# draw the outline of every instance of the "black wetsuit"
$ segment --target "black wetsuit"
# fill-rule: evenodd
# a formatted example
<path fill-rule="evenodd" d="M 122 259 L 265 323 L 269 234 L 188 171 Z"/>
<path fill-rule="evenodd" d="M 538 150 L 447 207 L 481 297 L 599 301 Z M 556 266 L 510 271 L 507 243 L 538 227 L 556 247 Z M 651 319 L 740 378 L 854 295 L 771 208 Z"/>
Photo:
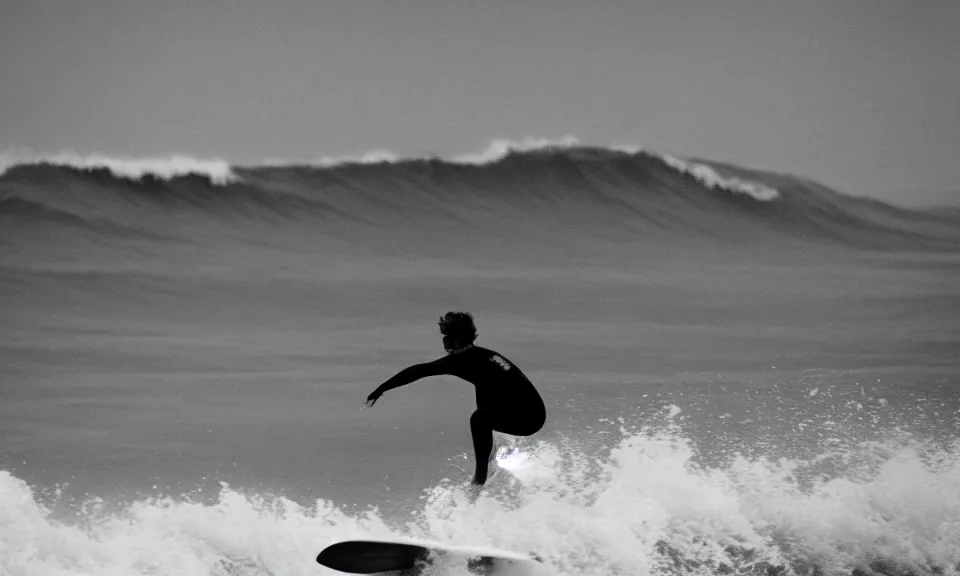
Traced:
<path fill-rule="evenodd" d="M 444 375 L 456 376 L 473 384 L 476 390 L 477 409 L 470 420 L 477 465 L 475 483 L 482 484 L 486 481 L 488 461 L 493 445 L 492 430 L 516 436 L 529 436 L 541 430 L 546 418 L 545 407 L 541 397 L 529 379 L 511 362 L 501 355 L 491 350 L 476 346 L 470 346 L 432 362 L 411 366 L 401 371 L 381 385 L 376 392 L 377 396 L 387 391 L 429 376 Z"/>

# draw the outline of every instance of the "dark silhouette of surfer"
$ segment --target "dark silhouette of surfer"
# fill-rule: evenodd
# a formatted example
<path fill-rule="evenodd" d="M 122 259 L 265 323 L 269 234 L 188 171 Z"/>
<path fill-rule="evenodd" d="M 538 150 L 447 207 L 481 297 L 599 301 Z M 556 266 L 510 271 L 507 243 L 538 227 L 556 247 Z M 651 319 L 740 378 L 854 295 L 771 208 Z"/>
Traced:
<path fill-rule="evenodd" d="M 426 377 L 440 375 L 453 375 L 472 383 L 476 390 L 477 409 L 470 418 L 470 423 L 476 460 L 476 470 L 472 485 L 482 485 L 487 481 L 489 464 L 493 456 L 493 430 L 515 436 L 530 436 L 541 429 L 546 419 L 546 411 L 543 401 L 533 384 L 515 365 L 497 352 L 474 345 L 477 333 L 473 318 L 469 313 L 450 311 L 439 319 L 439 325 L 444 347 L 448 354 L 437 360 L 408 367 L 390 378 L 369 395 L 366 402 L 368 406 L 373 406 L 383 393 Z"/>

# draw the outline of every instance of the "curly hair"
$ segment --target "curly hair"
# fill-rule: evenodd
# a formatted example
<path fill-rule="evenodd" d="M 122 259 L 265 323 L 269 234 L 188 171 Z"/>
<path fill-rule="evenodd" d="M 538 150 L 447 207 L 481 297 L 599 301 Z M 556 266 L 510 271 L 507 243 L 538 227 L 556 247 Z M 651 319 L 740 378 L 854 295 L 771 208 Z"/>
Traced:
<path fill-rule="evenodd" d="M 461 346 L 472 344 L 477 338 L 477 331 L 472 315 L 466 312 L 450 311 L 440 318 L 438 324 L 445 343 L 449 342 L 457 344 Z"/>

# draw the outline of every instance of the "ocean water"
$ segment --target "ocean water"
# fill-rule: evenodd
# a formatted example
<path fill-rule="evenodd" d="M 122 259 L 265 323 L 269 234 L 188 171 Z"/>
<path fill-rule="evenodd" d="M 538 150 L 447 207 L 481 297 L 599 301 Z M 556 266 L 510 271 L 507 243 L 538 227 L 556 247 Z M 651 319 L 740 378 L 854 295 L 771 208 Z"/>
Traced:
<path fill-rule="evenodd" d="M 313 561 L 320 549 L 338 540 L 362 537 L 412 537 L 538 553 L 543 574 L 960 574 L 960 214 L 945 210 L 912 211 L 840 194 L 807 179 L 627 150 L 548 145 L 493 157 L 237 167 L 177 159 L 153 163 L 60 157 L 9 164 L 0 177 L 0 568 L 1 575 L 334 575 Z M 540 434 L 517 442 L 517 454 L 473 504 L 463 492 L 473 468 L 468 419 L 474 407 L 472 386 L 450 377 L 431 378 L 388 393 L 370 410 L 361 410 L 366 394 L 399 369 L 443 354 L 435 319 L 450 309 L 468 310 L 476 316 L 481 344 L 504 353 L 530 376 L 548 404 L 548 424 Z"/>

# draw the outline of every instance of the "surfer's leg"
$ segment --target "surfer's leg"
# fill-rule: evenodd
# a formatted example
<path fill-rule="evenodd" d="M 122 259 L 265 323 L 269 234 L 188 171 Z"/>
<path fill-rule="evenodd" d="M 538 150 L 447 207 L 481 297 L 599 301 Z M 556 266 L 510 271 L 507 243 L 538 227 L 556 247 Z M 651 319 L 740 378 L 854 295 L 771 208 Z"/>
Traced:
<path fill-rule="evenodd" d="M 487 479 L 493 447 L 493 431 L 516 436 L 530 436 L 541 429 L 545 421 L 545 412 L 541 406 L 527 406 L 512 410 L 501 407 L 493 407 L 478 409 L 472 414 L 470 421 L 474 447 L 476 464 L 476 471 L 473 483 L 483 485 Z"/>
<path fill-rule="evenodd" d="M 491 424 L 491 409 L 478 409 L 471 415 L 470 422 L 475 454 L 476 468 L 475 476 L 473 480 L 474 484 L 482 485 L 487 480 L 489 460 L 493 446 L 493 428 Z"/>

